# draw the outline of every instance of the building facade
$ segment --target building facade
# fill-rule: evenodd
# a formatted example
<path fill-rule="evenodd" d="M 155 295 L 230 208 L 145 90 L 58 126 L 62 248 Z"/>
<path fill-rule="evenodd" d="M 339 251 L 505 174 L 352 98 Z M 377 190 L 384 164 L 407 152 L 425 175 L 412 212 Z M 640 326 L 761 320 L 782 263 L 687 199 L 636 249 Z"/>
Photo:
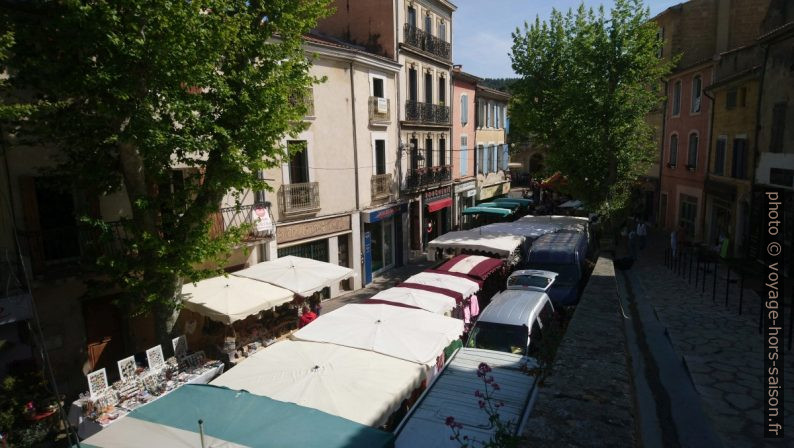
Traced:
<path fill-rule="evenodd" d="M 506 93 L 483 86 L 477 85 L 477 107 L 477 119 L 475 136 L 476 154 L 477 201 L 481 202 L 509 193 L 511 184 L 508 173 L 509 155 L 509 148 L 507 138 L 507 107 L 510 96 Z"/>
<path fill-rule="evenodd" d="M 318 24 L 318 31 L 362 45 L 370 51 L 396 60 L 402 67 L 398 77 L 398 117 L 400 126 L 398 146 L 400 171 L 399 182 L 402 197 L 407 203 L 408 212 L 409 246 L 414 255 L 418 255 L 426 243 L 449 229 L 452 221 L 451 112 L 450 113 L 452 54 L 452 15 L 457 7 L 445 0 L 376 0 L 369 2 L 347 2 L 336 0 L 336 13 Z"/>
<path fill-rule="evenodd" d="M 475 173 L 476 101 L 475 102 L 478 78 L 462 71 L 460 66 L 454 66 L 452 74 L 453 91 L 452 124 L 452 177 L 454 182 L 453 227 L 462 229 L 466 217 L 461 214 L 465 208 L 474 205 L 477 188 Z"/>

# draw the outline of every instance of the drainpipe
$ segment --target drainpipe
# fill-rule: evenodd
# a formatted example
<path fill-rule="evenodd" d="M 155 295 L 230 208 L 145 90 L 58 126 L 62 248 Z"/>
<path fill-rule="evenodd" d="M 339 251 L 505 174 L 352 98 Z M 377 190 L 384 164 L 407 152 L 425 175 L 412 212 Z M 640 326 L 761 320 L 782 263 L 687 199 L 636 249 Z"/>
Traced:
<path fill-rule="evenodd" d="M 356 210 L 360 211 L 359 184 L 359 175 L 358 152 L 357 131 L 356 108 L 356 104 L 354 84 L 354 77 L 353 62 L 351 61 L 349 65 L 350 75 L 351 101 L 351 105 L 353 125 L 353 144 L 354 166 L 355 194 Z"/>
<path fill-rule="evenodd" d="M 709 146 L 708 147 L 707 158 L 705 166 L 704 187 L 708 180 L 710 176 L 709 170 L 712 152 L 712 145 L 714 121 L 715 97 L 713 97 L 708 93 L 707 89 L 703 89 L 703 95 L 711 100 L 709 121 L 708 142 Z M 704 200 L 702 201 L 701 210 L 701 234 L 704 242 L 706 239 L 706 231 L 705 227 L 707 206 L 706 204 L 707 194 L 704 188 Z"/>
<path fill-rule="evenodd" d="M 667 81 L 663 81 L 664 86 L 665 98 L 663 102 L 662 127 L 662 133 L 660 146 L 659 167 L 659 195 L 658 199 L 657 210 L 661 211 L 662 186 L 664 159 L 664 147 L 666 140 L 666 117 L 668 102 L 667 95 L 669 84 Z M 668 203 L 665 212 L 665 216 L 660 216 L 657 218 L 661 218 L 661 228 L 665 228 L 667 210 L 669 207 L 669 196 L 668 198 Z"/>

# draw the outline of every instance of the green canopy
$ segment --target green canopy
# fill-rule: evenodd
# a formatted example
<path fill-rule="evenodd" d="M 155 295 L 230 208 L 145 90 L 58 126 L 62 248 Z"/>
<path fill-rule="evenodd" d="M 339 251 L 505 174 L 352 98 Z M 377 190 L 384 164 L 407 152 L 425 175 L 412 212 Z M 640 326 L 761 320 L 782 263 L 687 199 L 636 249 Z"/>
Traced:
<path fill-rule="evenodd" d="M 485 207 L 476 206 L 467 208 L 461 213 L 464 215 L 476 215 L 480 214 L 485 215 L 489 215 L 505 217 L 512 214 L 512 210 L 503 208 Z"/>
<path fill-rule="evenodd" d="M 83 447 L 118 446 L 125 443 L 140 446 L 184 446 L 184 441 L 195 442 L 187 446 L 199 446 L 198 421 L 203 419 L 204 435 L 215 440 L 211 445 L 226 441 L 237 446 L 260 447 L 367 447 L 392 448 L 394 435 L 313 409 L 249 393 L 210 385 L 185 385 L 165 396 L 137 409 L 81 443 Z"/>
<path fill-rule="evenodd" d="M 531 199 L 517 198 L 496 198 L 491 201 L 498 204 L 505 203 L 515 203 L 525 207 L 531 206 L 533 202 Z"/>
<path fill-rule="evenodd" d="M 503 208 L 513 210 L 519 208 L 521 204 L 513 203 L 507 203 L 488 202 L 484 203 L 477 204 L 477 207 L 496 208 Z"/>

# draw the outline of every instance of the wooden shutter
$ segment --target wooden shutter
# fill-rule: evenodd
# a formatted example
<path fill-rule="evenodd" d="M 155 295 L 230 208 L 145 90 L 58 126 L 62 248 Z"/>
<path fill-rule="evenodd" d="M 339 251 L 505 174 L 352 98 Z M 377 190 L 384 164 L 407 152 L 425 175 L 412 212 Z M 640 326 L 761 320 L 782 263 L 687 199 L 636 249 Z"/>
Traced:
<path fill-rule="evenodd" d="M 24 234 L 27 242 L 32 268 L 34 272 L 41 272 L 44 266 L 44 250 L 39 217 L 38 204 L 35 185 L 35 178 L 31 176 L 19 176 L 20 194 L 22 201 L 25 230 Z"/>

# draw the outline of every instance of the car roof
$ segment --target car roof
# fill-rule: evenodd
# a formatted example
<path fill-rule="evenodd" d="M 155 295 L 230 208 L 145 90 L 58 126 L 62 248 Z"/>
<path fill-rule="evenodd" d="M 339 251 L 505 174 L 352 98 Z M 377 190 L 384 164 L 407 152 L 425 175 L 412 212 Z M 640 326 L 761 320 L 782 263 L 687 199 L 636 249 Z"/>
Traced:
<path fill-rule="evenodd" d="M 520 326 L 521 325 L 529 326 L 537 316 L 544 305 L 549 301 L 549 297 L 546 293 L 528 290 L 505 290 L 493 297 L 490 304 L 483 310 L 478 318 L 478 322 L 483 322 L 503 324 Z"/>
<path fill-rule="evenodd" d="M 542 261 L 548 263 L 571 263 L 575 258 L 575 254 L 579 251 L 584 252 L 586 249 L 586 239 L 583 234 L 576 232 L 558 232 L 544 235 L 535 240 L 530 248 L 529 261 L 533 263 L 533 256 L 544 254 Z M 579 256 L 585 256 L 582 252 Z"/>

